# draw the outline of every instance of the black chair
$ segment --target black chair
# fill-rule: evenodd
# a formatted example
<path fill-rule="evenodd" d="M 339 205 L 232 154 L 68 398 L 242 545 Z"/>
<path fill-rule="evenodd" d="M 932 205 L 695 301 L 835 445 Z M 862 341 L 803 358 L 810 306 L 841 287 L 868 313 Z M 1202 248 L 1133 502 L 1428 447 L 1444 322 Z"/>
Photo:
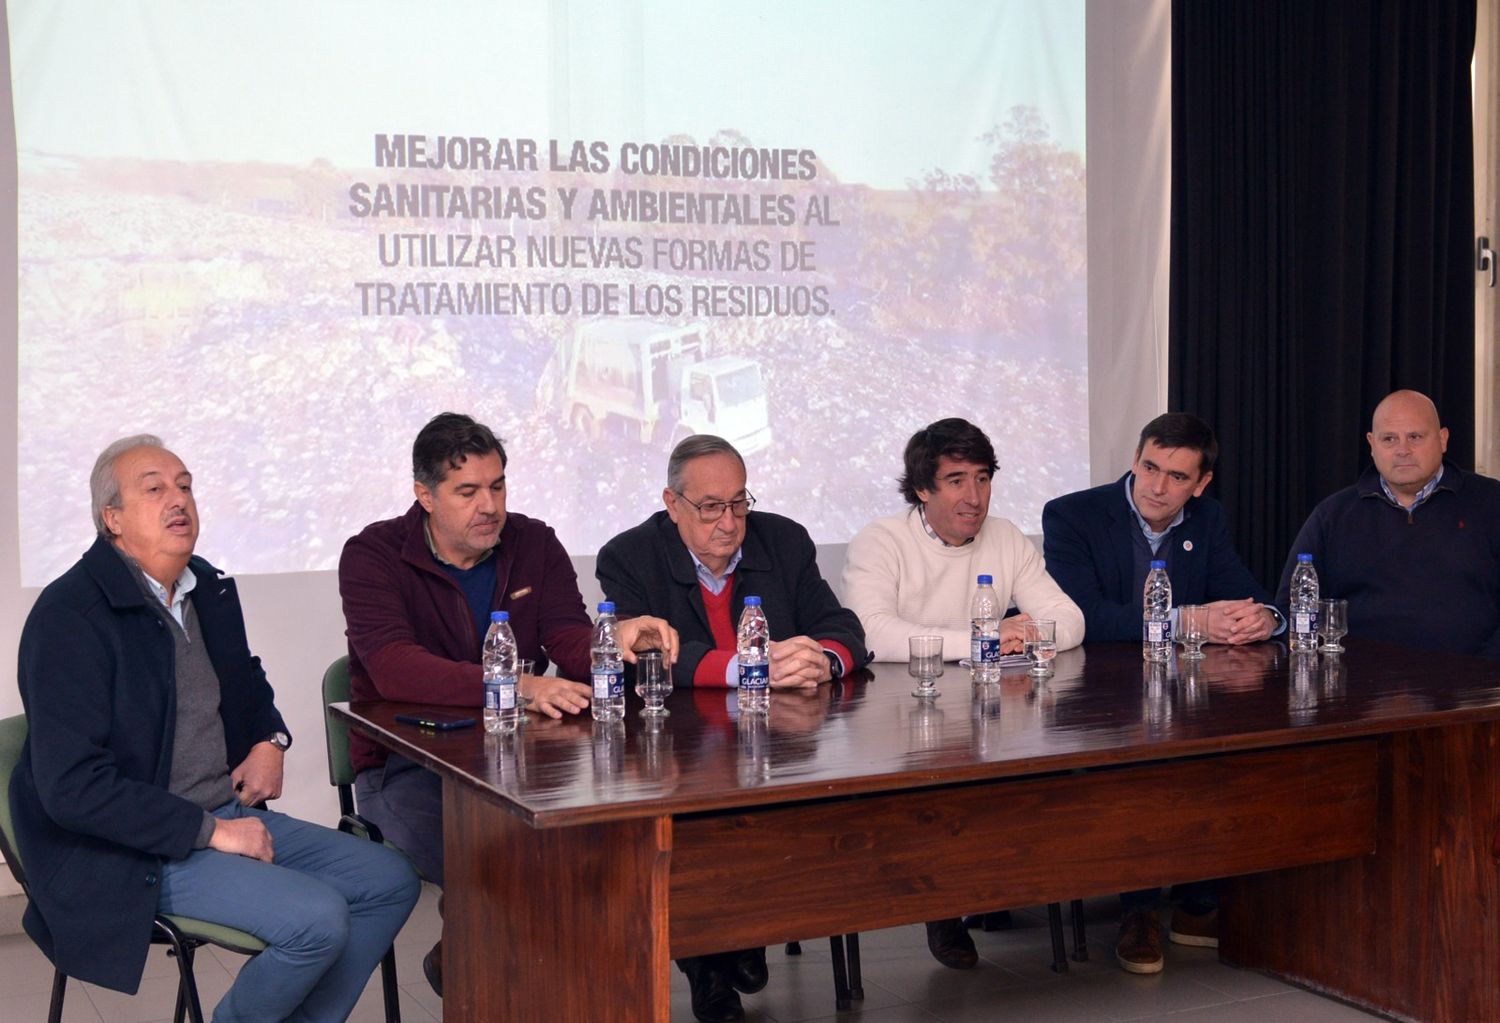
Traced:
<path fill-rule="evenodd" d="M 339 830 L 347 834 L 363 836 L 374 842 L 384 843 L 383 835 L 377 825 L 356 813 L 354 804 L 353 787 L 355 775 L 349 753 L 348 726 L 329 712 L 328 704 L 348 701 L 350 692 L 348 656 L 344 655 L 334 660 L 323 675 L 322 689 L 329 781 L 337 790 L 340 811 Z M 380 963 L 386 1023 L 400 1023 L 399 994 L 394 947 L 388 949 Z"/>
<path fill-rule="evenodd" d="M 1052 971 L 1057 972 L 1067 972 L 1069 967 L 1065 943 L 1061 904 L 1053 902 L 1047 906 L 1053 953 Z M 1070 904 L 1070 915 L 1073 933 L 1074 949 L 1072 956 L 1074 961 L 1083 962 L 1088 960 L 1082 901 L 1074 899 Z M 964 917 L 964 925 L 970 928 L 978 928 L 987 932 L 1009 929 L 1012 925 L 1010 911 L 1003 910 Z"/>
<path fill-rule="evenodd" d="M 249 956 L 256 955 L 266 947 L 264 942 L 249 933 L 225 926 L 176 915 L 157 914 L 153 923 L 152 943 L 168 945 L 168 954 L 178 960 L 179 982 L 173 1023 L 183 1023 L 184 1018 L 196 1023 L 203 1023 L 204 1018 L 193 970 L 195 952 L 201 946 L 210 944 Z M 23 892 L 27 892 L 27 882 L 15 838 L 9 795 L 10 779 L 21 755 L 27 734 L 27 723 L 24 714 L 0 720 L 0 851 Z M 67 976 L 60 970 L 55 969 L 48 1018 L 49 1023 L 61 1023 Z"/>

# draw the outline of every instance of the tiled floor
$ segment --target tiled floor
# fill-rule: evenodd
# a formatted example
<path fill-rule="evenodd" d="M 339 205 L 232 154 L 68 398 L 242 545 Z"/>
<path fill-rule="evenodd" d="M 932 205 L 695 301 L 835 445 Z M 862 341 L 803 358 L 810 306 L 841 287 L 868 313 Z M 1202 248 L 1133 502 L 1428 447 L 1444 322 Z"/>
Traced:
<path fill-rule="evenodd" d="M 990 1020 L 1035 1023 L 1171 1019 L 1175 1023 L 1349 1023 L 1377 1018 L 1255 973 L 1221 965 L 1213 951 L 1170 946 L 1166 971 L 1151 978 L 1124 974 L 1113 961 L 1114 899 L 1089 902 L 1089 962 L 1073 964 L 1065 975 L 1050 972 L 1050 940 L 1043 909 L 1017 912 L 1011 931 L 974 934 L 982 960 L 974 971 L 948 971 L 929 957 L 921 925 L 862 934 L 861 943 L 865 1000 L 852 1012 L 835 1015 L 829 949 L 825 940 L 805 942 L 803 955 L 789 959 L 780 947 L 770 950 L 771 983 L 763 993 L 744 998 L 748 1019 L 760 1023 L 798 1023 L 815 1020 L 869 1023 L 979 1023 Z M 170 1019 L 175 997 L 175 967 L 162 950 L 153 950 L 139 995 L 129 997 L 87 985 L 70 984 L 63 1019 L 80 1023 L 141 1023 Z M 25 937 L 0 937 L 0 1023 L 41 1023 L 46 1017 L 52 969 Z M 429 888 L 397 941 L 403 1019 L 415 1023 L 440 1019 L 441 1004 L 424 981 L 419 962 L 439 932 L 435 893 Z M 205 1006 L 211 1006 L 227 988 L 243 957 L 215 950 L 198 954 L 197 975 Z M 350 1018 L 361 1023 L 378 1023 L 383 1018 L 377 977 Z M 673 969 L 673 1021 L 691 1023 L 687 984 Z"/>

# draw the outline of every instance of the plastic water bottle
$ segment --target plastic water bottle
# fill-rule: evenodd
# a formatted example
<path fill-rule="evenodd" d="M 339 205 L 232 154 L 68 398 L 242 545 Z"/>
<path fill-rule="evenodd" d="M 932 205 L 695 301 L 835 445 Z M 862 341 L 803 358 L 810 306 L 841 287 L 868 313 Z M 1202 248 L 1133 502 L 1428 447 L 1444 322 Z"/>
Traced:
<path fill-rule="evenodd" d="M 760 596 L 746 596 L 737 632 L 738 684 L 738 704 L 740 713 L 763 714 L 769 712 L 769 627 L 762 608 Z"/>
<path fill-rule="evenodd" d="M 496 611 L 491 613 L 491 624 L 486 634 L 482 652 L 482 665 L 484 689 L 484 726 L 487 733 L 510 733 L 516 730 L 522 712 L 518 700 L 518 650 L 516 641 L 510 626 L 508 612 Z"/>
<path fill-rule="evenodd" d="M 1173 641 L 1171 619 L 1172 593 L 1165 560 L 1153 560 L 1144 585 L 1143 604 L 1142 653 L 1145 661 L 1162 662 L 1170 660 Z"/>
<path fill-rule="evenodd" d="M 617 721 L 623 719 L 625 711 L 624 675 L 614 603 L 605 601 L 598 604 L 599 615 L 593 631 L 591 646 L 592 718 L 597 721 Z"/>
<path fill-rule="evenodd" d="M 1000 678 L 1000 623 L 1002 615 L 997 596 L 993 588 L 992 575 L 982 574 L 977 576 L 977 588 L 971 602 L 971 677 L 974 683 L 998 682 Z"/>
<path fill-rule="evenodd" d="M 1313 556 L 1309 553 L 1299 553 L 1290 580 L 1290 598 L 1289 647 L 1295 651 L 1313 651 L 1317 649 L 1319 582 L 1313 563 Z"/>

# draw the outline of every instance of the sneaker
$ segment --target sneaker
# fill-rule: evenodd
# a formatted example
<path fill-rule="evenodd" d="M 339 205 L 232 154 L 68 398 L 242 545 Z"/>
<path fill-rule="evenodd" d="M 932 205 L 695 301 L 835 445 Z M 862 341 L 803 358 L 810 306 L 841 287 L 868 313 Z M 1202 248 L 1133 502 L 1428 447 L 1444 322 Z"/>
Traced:
<path fill-rule="evenodd" d="M 1169 937 L 1174 944 L 1211 948 L 1219 948 L 1217 908 L 1212 909 L 1201 915 L 1189 913 L 1178 907 L 1173 912 L 1171 919 Z"/>
<path fill-rule="evenodd" d="M 1135 974 L 1154 974 L 1163 970 L 1162 926 L 1155 911 L 1138 910 L 1126 913 L 1122 919 L 1119 938 L 1117 942 L 1116 957 L 1123 969 Z"/>

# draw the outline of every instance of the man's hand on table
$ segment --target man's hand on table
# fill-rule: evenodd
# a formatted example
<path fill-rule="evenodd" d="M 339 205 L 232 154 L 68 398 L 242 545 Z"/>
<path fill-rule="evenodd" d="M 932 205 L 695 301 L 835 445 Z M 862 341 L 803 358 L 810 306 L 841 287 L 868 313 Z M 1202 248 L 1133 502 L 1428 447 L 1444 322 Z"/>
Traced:
<path fill-rule="evenodd" d="M 588 685 L 552 676 L 523 675 L 519 681 L 520 693 L 531 701 L 528 708 L 553 718 L 561 718 L 564 713 L 576 715 L 589 706 L 591 691 Z"/>
<path fill-rule="evenodd" d="M 769 667 L 770 686 L 779 689 L 809 689 L 831 680 L 832 672 L 825 649 L 816 641 L 806 636 L 797 636 L 781 641 L 772 641 L 769 645 L 770 662 Z"/>

